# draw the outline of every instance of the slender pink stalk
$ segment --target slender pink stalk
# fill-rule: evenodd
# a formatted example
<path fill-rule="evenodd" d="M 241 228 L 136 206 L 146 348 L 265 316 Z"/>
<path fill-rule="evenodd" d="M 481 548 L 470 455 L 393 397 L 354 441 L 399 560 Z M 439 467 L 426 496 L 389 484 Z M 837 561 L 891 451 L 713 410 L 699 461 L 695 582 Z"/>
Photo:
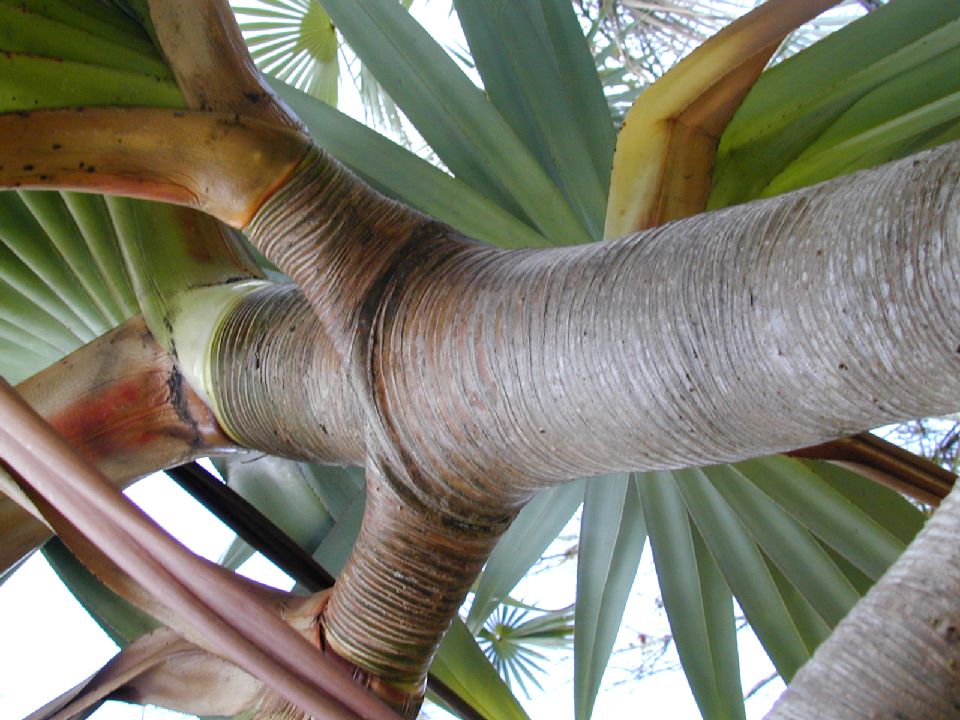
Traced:
<path fill-rule="evenodd" d="M 183 619 L 186 630 L 208 641 L 211 649 L 256 676 L 315 718 L 397 720 L 397 716 L 374 696 L 358 686 L 227 573 L 188 552 L 117 491 L 103 475 L 81 458 L 48 424 L 23 401 L 6 381 L 0 379 L 0 457 L 22 480 L 26 487 L 52 506 L 55 524 L 64 518 L 150 593 L 157 595 L 172 612 Z"/>

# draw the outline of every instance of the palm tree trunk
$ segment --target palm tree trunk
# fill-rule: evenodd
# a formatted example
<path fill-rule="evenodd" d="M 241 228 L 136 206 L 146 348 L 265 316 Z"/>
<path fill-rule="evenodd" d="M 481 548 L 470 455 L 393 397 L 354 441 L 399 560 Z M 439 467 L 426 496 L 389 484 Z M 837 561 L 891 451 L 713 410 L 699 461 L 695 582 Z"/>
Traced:
<path fill-rule="evenodd" d="M 380 198 L 322 154 L 316 154 L 266 203 L 247 229 L 252 240 L 300 285 L 320 320 L 313 339 L 322 358 L 306 362 L 300 332 L 275 333 L 271 352 L 256 355 L 271 377 L 312 389 L 267 415 L 230 413 L 245 406 L 235 384 L 221 386 L 216 403 L 239 440 L 276 452 L 268 433 L 279 415 L 304 413 L 333 437 L 355 436 L 362 429 L 371 498 L 361 548 L 338 584 L 325 619 L 334 650 L 405 688 L 419 686 L 405 667 L 425 668 L 434 641 L 406 645 L 410 633 L 439 639 L 498 533 L 535 490 L 575 477 L 613 471 L 658 469 L 736 460 L 809 445 L 899 419 L 953 410 L 960 399 L 960 296 L 957 292 L 960 160 L 956 145 L 778 198 L 691 218 L 614 242 L 572 248 L 507 252 L 480 245 L 435 222 Z M 298 455 L 336 462 L 355 461 L 356 445 L 339 458 L 325 437 L 315 451 L 304 445 Z M 436 547 L 429 562 L 418 556 L 425 542 Z M 371 599 L 389 597 L 390 614 Z M 316 405 L 323 396 L 342 398 L 329 406 Z"/>

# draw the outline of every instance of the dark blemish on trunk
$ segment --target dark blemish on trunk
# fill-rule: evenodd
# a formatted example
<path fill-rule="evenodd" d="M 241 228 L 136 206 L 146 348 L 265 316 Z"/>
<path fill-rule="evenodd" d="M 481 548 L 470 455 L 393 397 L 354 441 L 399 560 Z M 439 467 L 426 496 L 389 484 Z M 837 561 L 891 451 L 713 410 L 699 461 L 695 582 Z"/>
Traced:
<path fill-rule="evenodd" d="M 163 317 L 163 323 L 169 337 L 170 346 L 170 353 L 175 359 L 177 356 L 176 342 L 173 337 L 174 332 L 172 322 L 168 315 Z"/>
<path fill-rule="evenodd" d="M 52 149 L 54 150 L 58 150 L 62 148 L 62 145 L 58 143 L 53 143 L 52 145 Z"/>
<path fill-rule="evenodd" d="M 90 166 L 87 168 L 87 172 L 90 173 L 94 173 L 96 172 L 96 168 L 94 166 Z"/>
<path fill-rule="evenodd" d="M 943 635 L 946 642 L 952 644 L 960 642 L 960 629 L 955 625 L 949 625 L 944 631 Z"/>
<path fill-rule="evenodd" d="M 845 371 L 849 369 L 847 365 L 846 364 L 841 362 L 838 366 L 838 367 L 840 370 Z"/>
<path fill-rule="evenodd" d="M 28 172 L 34 170 L 34 166 L 30 164 L 28 164 L 23 166 L 23 171 Z"/>
<path fill-rule="evenodd" d="M 183 375 L 175 365 L 171 370 L 166 383 L 169 393 L 169 401 L 175 410 L 178 417 L 191 430 L 191 437 L 189 441 L 191 447 L 199 447 L 203 442 L 197 421 L 190 415 Z"/>

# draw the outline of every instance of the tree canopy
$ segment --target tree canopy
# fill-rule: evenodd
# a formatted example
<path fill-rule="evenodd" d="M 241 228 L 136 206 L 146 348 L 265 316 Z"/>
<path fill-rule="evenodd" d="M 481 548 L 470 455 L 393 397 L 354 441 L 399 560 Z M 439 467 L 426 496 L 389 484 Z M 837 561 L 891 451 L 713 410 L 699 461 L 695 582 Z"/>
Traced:
<path fill-rule="evenodd" d="M 956 271 L 958 139 L 958 2 L 897 0 L 760 75 L 786 34 L 832 2 L 772 0 L 716 37 L 640 95 L 618 130 L 574 8 L 565 0 L 455 1 L 482 91 L 396 2 L 264 3 L 244 25 L 261 64 L 280 52 L 312 54 L 320 69 L 285 72 L 319 92 L 330 60 L 331 23 L 431 147 L 442 170 L 304 93 L 260 77 L 225 2 L 0 3 L 8 32 L 0 39 L 0 183 L 14 189 L 0 195 L 0 369 L 65 441 L 8 392 L 0 451 L 14 481 L 0 510 L 4 574 L 49 535 L 37 513 L 110 590 L 90 582 L 86 603 L 99 619 L 130 647 L 101 673 L 37 718 L 81 711 L 108 696 L 164 703 L 202 714 L 278 717 L 293 706 L 319 717 L 385 717 L 416 713 L 426 688 L 465 717 L 523 718 L 523 709 L 484 658 L 473 637 L 582 502 L 576 615 L 576 717 L 589 718 L 644 543 L 649 540 L 683 668 L 705 719 L 743 717 L 732 599 L 737 601 L 783 678 L 790 680 L 918 534 L 925 516 L 892 488 L 935 504 L 947 494 L 953 477 L 870 437 L 830 442 L 885 422 L 957 409 Z M 255 512 L 188 467 L 182 482 L 219 499 L 218 513 L 296 566 L 307 596 L 270 592 L 185 554 L 119 498 L 116 489 L 144 473 L 219 454 L 227 483 L 261 507 Z M 951 509 L 908 552 L 848 627 L 871 627 L 887 606 L 911 614 L 910 578 L 950 565 Z M 936 647 L 925 693 L 836 690 L 857 709 L 898 697 L 933 718 L 956 699 L 939 684 L 952 653 L 951 574 L 944 571 L 933 637 L 922 637 L 904 616 L 903 633 Z M 322 38 L 322 53 L 273 34 L 296 11 Z M 61 549 L 48 551 L 69 585 L 85 577 Z M 806 702 L 816 707 L 822 697 L 808 689 L 788 696 L 781 713 Z M 870 668 L 861 630 L 838 634 Z M 247 466 L 240 449 L 275 455 Z M 814 662 L 803 678 L 833 673 Z"/>

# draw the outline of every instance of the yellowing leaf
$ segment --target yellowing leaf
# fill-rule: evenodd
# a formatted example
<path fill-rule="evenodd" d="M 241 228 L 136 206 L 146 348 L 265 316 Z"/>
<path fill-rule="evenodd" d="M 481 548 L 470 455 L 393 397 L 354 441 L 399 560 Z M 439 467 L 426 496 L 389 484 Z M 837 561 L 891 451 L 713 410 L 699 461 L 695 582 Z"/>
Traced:
<path fill-rule="evenodd" d="M 612 238 L 700 212 L 706 204 L 717 143 L 720 135 L 748 91 L 786 34 L 835 4 L 838 0 L 770 0 L 712 37 L 642 94 L 628 113 L 617 140 L 604 235 Z"/>

